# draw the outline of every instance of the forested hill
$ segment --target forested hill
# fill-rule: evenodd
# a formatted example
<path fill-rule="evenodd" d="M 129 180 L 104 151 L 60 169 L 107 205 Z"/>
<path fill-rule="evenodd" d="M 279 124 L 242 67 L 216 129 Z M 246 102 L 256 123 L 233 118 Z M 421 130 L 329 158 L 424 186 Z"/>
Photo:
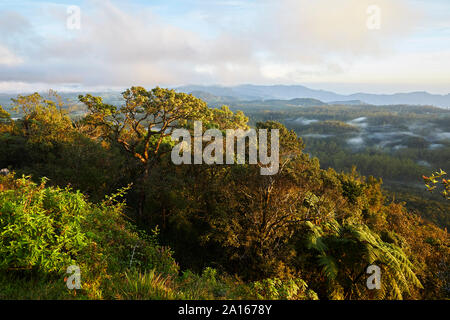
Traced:
<path fill-rule="evenodd" d="M 376 121 L 391 121 L 387 126 L 400 125 L 403 131 L 416 129 L 401 122 L 402 118 L 421 120 L 418 114 L 380 114 L 363 106 L 332 109 L 337 106 L 288 107 L 316 116 L 300 119 L 285 110 L 266 112 L 253 109 L 247 114 L 224 106 L 218 109 L 191 95 L 161 88 L 149 90 L 135 86 L 124 92 L 121 104 L 113 105 L 94 95 L 80 95 L 79 102 L 85 112 L 72 119 L 68 114 L 71 109 L 56 94 L 46 97 L 36 94 L 16 97 L 14 104 L 21 116 L 13 120 L 8 112 L 0 108 L 0 168 L 9 168 L 0 173 L 0 299 L 299 299 L 450 299 L 450 241 L 446 231 L 409 210 L 401 201 L 393 200 L 385 190 L 379 177 L 361 175 L 357 168 L 342 172 L 323 166 L 318 159 L 310 155 L 306 133 L 333 130 L 333 134 L 346 143 L 357 133 L 365 143 L 364 130 L 373 126 L 372 122 L 361 117 L 347 121 L 341 118 L 363 112 L 374 113 Z M 229 129 L 278 129 L 280 133 L 280 170 L 273 176 L 261 176 L 260 166 L 247 164 L 175 165 L 170 158 L 174 143 L 170 138 L 170 130 L 181 128 L 193 131 L 193 121 L 203 121 L 204 128 Z M 62 280 L 69 265 L 80 266 L 83 282 L 82 289 L 70 291 Z M 438 176 L 428 176 L 427 182 L 435 194 L 445 195 L 442 187 L 448 187 L 445 172 Z M 425 109 L 433 121 L 432 129 L 423 131 L 423 137 L 430 137 L 447 119 L 431 109 Z M 367 269 L 376 266 L 382 275 L 380 285 L 375 291 L 367 286 Z M 299 122 L 305 119 L 310 123 L 291 130 L 286 127 L 289 121 Z M 401 143 L 418 144 L 405 138 Z M 286 125 L 276 120 L 280 116 Z"/>
<path fill-rule="evenodd" d="M 338 101 L 351 101 L 358 100 L 368 104 L 379 105 L 409 104 L 412 105 L 430 105 L 447 108 L 450 108 L 450 93 L 442 95 L 425 92 L 417 92 L 386 94 L 378 94 L 358 93 L 346 95 L 338 94 L 330 91 L 311 89 L 305 86 L 295 85 L 290 86 L 284 85 L 261 86 L 255 85 L 244 85 L 228 87 L 218 86 L 183 86 L 176 89 L 182 92 L 205 92 L 212 95 L 222 97 L 230 97 L 243 101 L 277 99 L 288 100 L 298 98 L 311 98 L 323 101 L 327 103 Z"/>
<path fill-rule="evenodd" d="M 191 93 L 195 96 L 211 103 L 219 102 L 229 104 L 230 102 L 243 101 L 283 100 L 304 99 L 321 101 L 324 104 L 342 104 L 353 105 L 358 104 L 387 105 L 398 105 L 402 104 L 415 105 L 424 105 L 435 106 L 445 108 L 450 108 L 450 93 L 441 95 L 439 94 L 431 94 L 427 92 L 415 92 L 388 94 L 380 94 L 358 93 L 345 95 L 336 93 L 331 91 L 312 89 L 301 85 L 277 85 L 265 86 L 249 84 L 229 87 L 217 86 L 188 85 L 175 88 L 178 92 L 182 92 Z M 109 91 L 107 92 L 95 92 L 94 94 L 102 97 L 110 102 L 117 102 L 121 100 L 121 93 L 118 91 Z M 4 94 L 0 93 L 0 105 L 7 106 L 14 94 Z M 70 92 L 66 93 L 61 93 L 63 97 L 72 101 L 76 101 L 79 94 L 83 94 L 83 92 Z"/>
<path fill-rule="evenodd" d="M 322 168 L 332 168 L 338 171 L 351 172 L 354 165 L 363 175 L 382 178 L 385 187 L 391 191 L 391 196 L 406 201 L 408 208 L 443 227 L 450 228 L 450 204 L 438 196 L 423 192 L 423 175 L 427 176 L 436 169 L 445 169 L 449 167 L 450 151 L 450 132 L 448 124 L 450 120 L 450 110 L 427 106 L 397 105 L 382 106 L 362 105 L 322 105 L 299 107 L 280 102 L 276 108 L 263 102 L 255 103 L 240 102 L 233 105 L 232 110 L 242 110 L 249 116 L 252 123 L 269 120 L 282 122 L 288 129 L 294 130 L 306 143 L 305 151 L 319 159 Z"/>

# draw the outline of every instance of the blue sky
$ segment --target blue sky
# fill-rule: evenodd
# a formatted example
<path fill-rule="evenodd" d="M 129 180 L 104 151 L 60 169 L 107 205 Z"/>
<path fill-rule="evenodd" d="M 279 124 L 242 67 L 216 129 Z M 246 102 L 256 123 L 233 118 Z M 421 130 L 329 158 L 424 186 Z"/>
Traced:
<path fill-rule="evenodd" d="M 345 93 L 364 91 L 373 92 L 427 91 L 446 94 L 450 92 L 450 1 L 446 0 L 185 0 L 132 0 L 128 1 L 98 0 L 40 1 L 0 0 L 0 91 L 31 91 L 52 88 L 59 90 L 89 90 L 122 89 L 133 85 L 154 86 L 174 86 L 186 84 L 208 84 L 233 85 L 245 83 L 266 84 L 298 84 Z M 81 9 L 80 30 L 67 29 L 68 7 L 75 5 Z M 376 5 L 380 10 L 380 28 L 372 30 L 367 29 L 368 5 Z"/>

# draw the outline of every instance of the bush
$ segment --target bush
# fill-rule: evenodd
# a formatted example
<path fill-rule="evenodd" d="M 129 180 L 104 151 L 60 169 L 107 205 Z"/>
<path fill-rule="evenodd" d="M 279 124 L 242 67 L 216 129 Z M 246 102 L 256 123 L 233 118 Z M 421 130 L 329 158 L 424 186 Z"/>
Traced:
<path fill-rule="evenodd" d="M 272 279 L 266 279 L 261 281 L 255 282 L 250 286 L 252 292 L 256 299 L 269 300 L 318 300 L 317 294 L 312 290 L 308 289 L 306 282 L 301 279 L 295 278 L 286 280 L 282 280 L 278 278 Z"/>
<path fill-rule="evenodd" d="M 68 266 L 76 263 L 76 258 L 89 244 L 89 239 L 82 229 L 83 220 L 86 219 L 86 212 L 89 208 L 82 195 L 78 193 L 71 193 L 66 190 L 45 188 L 45 180 L 39 185 L 31 183 L 26 177 L 15 181 L 10 181 L 15 187 L 0 193 L 0 270 L 29 269 L 46 272 L 59 272 Z"/>
<path fill-rule="evenodd" d="M 141 273 L 136 271 L 125 274 L 125 279 L 119 282 L 119 285 L 114 288 L 115 294 L 115 298 L 129 300 L 165 300 L 182 299 L 182 296 L 172 288 L 172 284 L 171 277 L 158 274 L 153 270 L 145 273 Z"/>
<path fill-rule="evenodd" d="M 34 275 L 60 277 L 70 265 L 80 266 L 82 279 L 82 288 L 90 297 L 101 298 L 103 290 L 115 274 L 124 272 L 130 269 L 146 271 L 155 270 L 165 275 L 178 274 L 178 266 L 173 259 L 171 250 L 157 244 L 158 229 L 150 236 L 136 230 L 124 217 L 123 211 L 125 204 L 119 201 L 127 189 L 122 189 L 116 194 L 107 198 L 99 204 L 92 204 L 79 192 L 68 189 L 45 187 L 45 178 L 39 185 L 34 183 L 27 177 L 16 180 L 12 174 L 6 177 L 0 177 L 0 273 L 24 270 Z"/>

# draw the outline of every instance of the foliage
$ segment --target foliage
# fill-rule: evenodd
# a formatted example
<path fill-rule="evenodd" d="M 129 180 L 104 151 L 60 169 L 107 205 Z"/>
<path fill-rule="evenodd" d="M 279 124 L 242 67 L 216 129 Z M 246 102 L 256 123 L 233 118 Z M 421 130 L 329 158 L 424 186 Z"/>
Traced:
<path fill-rule="evenodd" d="M 88 295 L 101 296 L 101 288 L 110 277 L 110 273 L 117 273 L 137 266 L 143 270 L 155 269 L 164 274 L 176 274 L 179 268 L 171 257 L 171 251 L 156 244 L 157 233 L 151 237 L 141 236 L 123 216 L 124 203 L 117 201 L 123 195 L 124 189 L 97 205 L 89 203 L 81 193 L 65 189 L 45 187 L 45 179 L 39 186 L 27 178 L 15 179 L 11 175 L 0 180 L 0 240 L 1 244 L 0 263 L 1 272 L 16 270 L 29 270 L 31 274 L 38 273 L 57 276 L 63 274 L 69 265 L 79 265 L 86 283 L 83 287 Z"/>
<path fill-rule="evenodd" d="M 360 296 L 366 289 L 364 275 L 368 266 L 375 265 L 383 268 L 383 274 L 382 289 L 377 292 L 377 298 L 387 299 L 402 299 L 404 294 L 410 294 L 413 287 L 423 288 L 413 270 L 413 266 L 404 252 L 398 246 L 382 241 L 379 235 L 370 230 L 367 226 L 346 224 L 340 225 L 335 221 L 331 221 L 322 227 L 316 226 L 309 222 L 305 223 L 308 230 L 306 241 L 307 248 L 315 252 L 314 256 L 330 284 L 330 292 L 328 293 L 331 298 L 338 298 L 351 299 L 354 294 Z"/>
<path fill-rule="evenodd" d="M 8 118 L 0 123 L 0 166 L 26 176 L 18 179 L 11 175 L 0 178 L 0 298 L 67 299 L 434 299 L 449 298 L 449 240 L 447 232 L 418 217 L 427 216 L 444 225 L 448 205 L 431 194 L 413 195 L 414 188 L 421 189 L 417 179 L 427 168 L 418 160 L 425 160 L 434 165 L 448 160 L 447 145 L 438 150 L 426 149 L 429 143 L 410 135 L 400 139 L 408 148 L 387 152 L 379 147 L 349 147 L 347 140 L 360 137 L 366 129 L 357 118 L 366 118 L 369 129 L 394 127 L 403 131 L 425 119 L 433 126 L 445 126 L 447 114 L 432 107 L 411 107 L 329 106 L 299 107 L 294 100 L 274 111 L 264 109 L 280 102 L 272 101 L 261 107 L 249 102 L 251 118 L 226 106 L 211 108 L 194 96 L 160 88 L 149 90 L 135 86 L 123 93 L 123 105 L 106 104 L 101 98 L 90 95 L 79 97 L 87 110 L 87 114 L 69 118 L 69 108 L 53 91 L 46 97 L 36 94 L 18 97 L 13 103 L 22 118 L 15 120 Z M 248 129 L 252 124 L 258 129 L 278 129 L 280 133 L 280 171 L 272 176 L 260 176 L 260 164 L 175 166 L 167 155 L 173 147 L 169 132 L 177 128 L 192 130 L 194 120 L 203 120 L 204 129 Z M 68 264 L 79 264 L 82 274 L 82 290 L 69 291 L 62 280 Z M 373 291 L 365 287 L 366 269 L 369 264 L 377 264 L 382 270 L 382 289 Z M 383 189 L 381 177 L 391 189 L 395 182 L 404 183 L 402 193 L 392 194 Z M 318 120 L 304 126 L 293 120 L 300 118 Z M 419 128 L 423 135 L 431 135 L 427 128 Z M 331 135 L 325 140 L 310 135 Z"/>
<path fill-rule="evenodd" d="M 6 110 L 5 111 L 1 105 L 0 106 L 0 126 L 3 123 L 7 123 L 10 119 L 10 115 Z"/>
<path fill-rule="evenodd" d="M 431 192 L 437 188 L 438 188 L 439 183 L 441 185 L 443 190 L 440 192 L 443 197 L 448 200 L 450 200 L 450 181 L 443 177 L 447 175 L 446 171 L 445 173 L 442 169 L 438 172 L 433 173 L 430 177 L 423 176 L 424 181 L 425 181 L 427 189 Z"/>
<path fill-rule="evenodd" d="M 129 300 L 169 300 L 180 299 L 181 295 L 177 294 L 171 287 L 170 278 L 157 273 L 153 270 L 145 273 L 134 272 L 125 274 L 125 280 L 119 288 L 115 298 Z"/>
<path fill-rule="evenodd" d="M 289 279 L 284 281 L 278 278 L 272 279 L 265 279 L 261 281 L 256 282 L 251 285 L 252 292 L 257 299 L 264 300 L 318 300 L 317 294 L 313 291 L 309 289 L 305 281 L 298 279 Z"/>
<path fill-rule="evenodd" d="M 88 245 L 88 240 L 86 236 L 81 230 L 82 221 L 86 208 L 81 194 L 72 194 L 56 189 L 45 189 L 45 180 L 38 186 L 30 182 L 25 178 L 14 181 L 1 181 L 2 185 L 13 183 L 15 188 L 0 193 L 0 243 L 0 266 L 1 270 L 34 269 L 45 272 L 61 271 L 66 267 L 75 263 L 73 257 L 81 253 Z"/>

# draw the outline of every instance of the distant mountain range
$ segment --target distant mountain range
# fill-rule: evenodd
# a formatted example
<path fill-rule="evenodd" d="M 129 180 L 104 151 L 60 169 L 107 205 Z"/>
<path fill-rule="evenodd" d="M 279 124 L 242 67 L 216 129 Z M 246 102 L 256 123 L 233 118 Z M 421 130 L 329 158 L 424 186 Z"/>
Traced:
<path fill-rule="evenodd" d="M 240 101 L 253 102 L 263 102 L 268 105 L 274 105 L 282 100 L 283 104 L 309 106 L 324 104 L 360 105 L 364 104 L 379 105 L 430 105 L 445 108 L 450 108 L 450 94 L 445 95 L 431 94 L 427 92 L 418 92 L 387 94 L 378 94 L 358 93 L 347 95 L 342 95 L 329 91 L 312 89 L 299 85 L 273 85 L 269 86 L 255 85 L 243 85 L 227 87 L 221 86 L 210 86 L 188 85 L 175 88 L 179 92 L 191 93 L 195 96 L 204 100 L 213 105 L 228 104 L 236 104 Z M 121 103 L 122 99 L 120 92 L 92 92 L 92 94 L 102 96 L 106 102 L 114 104 Z M 77 93 L 71 92 L 59 92 L 64 100 L 68 100 L 72 102 L 78 102 L 78 94 L 85 94 L 82 92 Z M 0 105 L 7 107 L 12 103 L 10 99 L 18 95 L 0 93 Z"/>
<path fill-rule="evenodd" d="M 203 97 L 207 100 L 213 96 L 217 99 L 221 99 L 225 101 L 234 100 L 248 101 L 255 100 L 269 100 L 273 99 L 288 100 L 298 98 L 305 98 L 316 99 L 331 104 L 357 104 L 390 105 L 403 104 L 414 105 L 431 105 L 439 107 L 450 108 L 450 94 L 444 95 L 431 94 L 427 92 L 418 92 L 387 94 L 378 94 L 358 93 L 347 95 L 342 95 L 329 91 L 312 89 L 299 85 L 274 85 L 270 86 L 250 85 L 242 85 L 230 87 L 189 85 L 176 88 L 179 91 L 191 93 L 197 96 Z"/>

